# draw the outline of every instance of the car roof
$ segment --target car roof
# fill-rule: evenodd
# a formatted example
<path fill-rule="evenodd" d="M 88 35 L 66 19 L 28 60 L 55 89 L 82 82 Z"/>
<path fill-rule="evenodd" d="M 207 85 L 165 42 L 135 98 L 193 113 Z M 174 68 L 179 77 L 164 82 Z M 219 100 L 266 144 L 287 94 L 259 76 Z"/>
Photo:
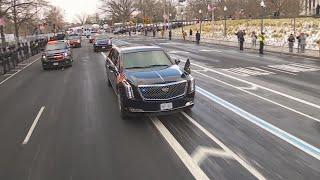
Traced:
<path fill-rule="evenodd" d="M 161 47 L 152 45 L 153 46 L 140 45 L 128 44 L 124 44 L 122 45 L 114 47 L 120 52 L 118 53 L 130 53 L 137 52 L 154 51 L 163 51 L 163 49 Z"/>

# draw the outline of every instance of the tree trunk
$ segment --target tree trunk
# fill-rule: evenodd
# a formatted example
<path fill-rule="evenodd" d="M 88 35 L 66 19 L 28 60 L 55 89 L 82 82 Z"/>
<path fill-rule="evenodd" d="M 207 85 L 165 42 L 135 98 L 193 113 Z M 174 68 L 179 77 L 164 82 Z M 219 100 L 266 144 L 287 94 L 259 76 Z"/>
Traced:
<path fill-rule="evenodd" d="M 0 44 L 5 45 L 5 41 L 4 30 L 4 26 L 0 26 L 1 42 L 2 43 Z"/>
<path fill-rule="evenodd" d="M 17 20 L 16 4 L 16 2 L 18 0 L 13 0 L 13 15 L 14 25 L 16 40 L 17 44 L 19 41 L 19 26 Z"/>

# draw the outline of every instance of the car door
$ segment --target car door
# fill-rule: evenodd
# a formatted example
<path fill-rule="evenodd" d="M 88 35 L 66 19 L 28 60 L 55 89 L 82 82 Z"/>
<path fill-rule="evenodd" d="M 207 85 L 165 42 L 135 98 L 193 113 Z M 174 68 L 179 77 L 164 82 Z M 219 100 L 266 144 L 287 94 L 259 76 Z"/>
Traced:
<path fill-rule="evenodd" d="M 109 64 L 107 65 L 108 71 L 107 70 L 108 74 L 108 77 L 115 91 L 116 89 L 117 77 L 119 73 L 118 70 L 117 64 L 119 63 L 119 52 L 115 49 L 113 49 L 110 53 L 108 58 Z"/>

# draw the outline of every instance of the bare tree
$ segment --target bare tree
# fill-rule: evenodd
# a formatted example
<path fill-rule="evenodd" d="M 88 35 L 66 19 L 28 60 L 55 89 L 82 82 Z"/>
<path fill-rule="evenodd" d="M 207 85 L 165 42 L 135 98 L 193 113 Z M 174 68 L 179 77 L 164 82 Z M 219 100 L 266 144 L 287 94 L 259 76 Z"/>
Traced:
<path fill-rule="evenodd" d="M 8 10 L 9 12 L 11 5 L 10 7 L 11 3 L 10 0 L 0 0 L 0 18 L 3 19 L 7 17 L 8 17 Z M 2 25 L 0 26 L 1 42 L 3 44 L 5 44 L 4 27 L 3 25 Z"/>
<path fill-rule="evenodd" d="M 49 10 L 44 14 L 44 20 L 46 25 L 47 25 L 49 33 L 50 32 L 54 32 L 58 29 L 62 29 L 65 25 L 64 16 L 63 18 L 63 13 L 62 9 L 59 8 L 54 6 L 50 6 Z"/>
<path fill-rule="evenodd" d="M 130 18 L 131 15 L 135 10 L 134 6 L 135 0 L 100 0 L 101 4 L 100 10 L 101 10 L 105 13 L 107 13 L 111 15 L 112 17 L 112 19 L 121 21 L 123 23 L 127 22 Z"/>
<path fill-rule="evenodd" d="M 14 23 L 16 40 L 19 41 L 19 28 L 22 24 L 31 19 L 35 17 L 43 6 L 47 6 L 48 3 L 44 0 L 11 0 L 11 6 L 9 9 L 9 18 L 13 20 Z"/>
<path fill-rule="evenodd" d="M 88 14 L 84 13 L 80 13 L 82 14 L 77 14 L 76 16 L 76 20 L 82 25 L 86 24 L 90 18 Z"/>

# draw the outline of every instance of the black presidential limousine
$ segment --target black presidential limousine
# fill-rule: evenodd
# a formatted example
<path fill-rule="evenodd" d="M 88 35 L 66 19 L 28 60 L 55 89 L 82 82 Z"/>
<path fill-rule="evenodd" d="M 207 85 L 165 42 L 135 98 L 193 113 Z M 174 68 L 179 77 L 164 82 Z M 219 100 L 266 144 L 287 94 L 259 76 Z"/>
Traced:
<path fill-rule="evenodd" d="M 106 60 L 106 70 L 108 81 L 108 85 L 112 86 L 117 96 L 119 109 L 122 117 L 126 117 L 130 115 L 142 113 L 150 113 L 165 114 L 169 112 L 187 109 L 189 109 L 194 105 L 195 87 L 195 81 L 190 72 L 190 63 L 188 59 L 183 70 L 178 65 L 180 61 L 178 60 L 172 61 L 162 48 L 155 46 L 142 46 L 126 45 L 112 48 Z"/>

